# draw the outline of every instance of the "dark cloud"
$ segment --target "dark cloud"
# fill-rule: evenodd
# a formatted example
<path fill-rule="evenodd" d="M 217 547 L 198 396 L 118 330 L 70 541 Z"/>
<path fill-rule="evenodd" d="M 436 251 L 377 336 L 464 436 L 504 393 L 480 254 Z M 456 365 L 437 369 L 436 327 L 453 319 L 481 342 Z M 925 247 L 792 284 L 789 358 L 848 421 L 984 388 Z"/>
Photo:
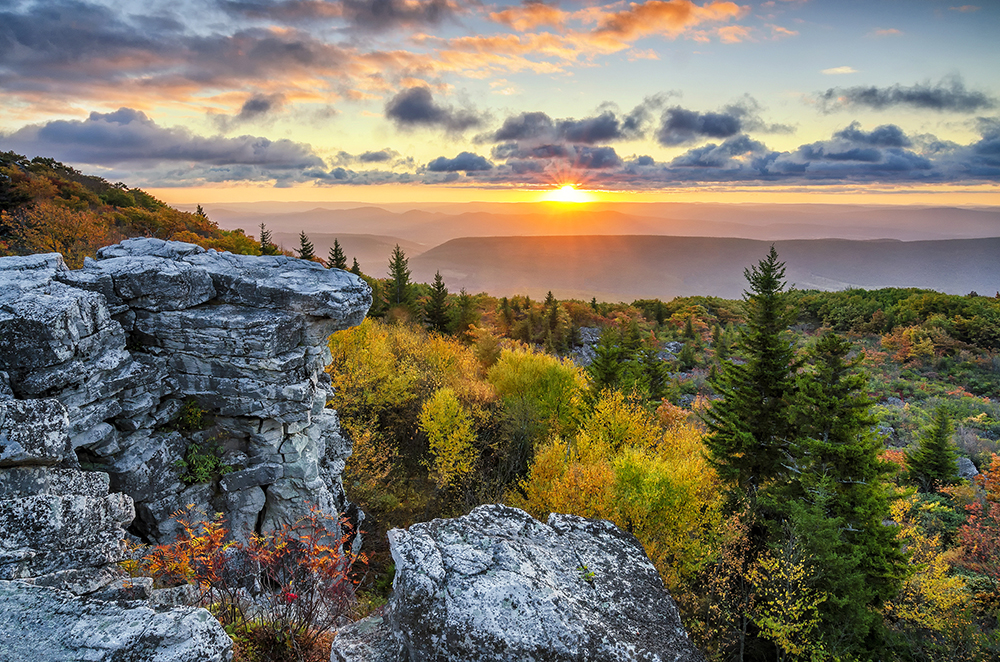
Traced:
<path fill-rule="evenodd" d="M 237 126 L 244 123 L 268 119 L 284 106 L 284 95 L 280 94 L 267 95 L 258 93 L 251 96 L 243 103 L 239 112 L 232 116 L 227 116 L 210 113 L 210 117 L 222 131 L 228 131 Z"/>
<path fill-rule="evenodd" d="M 577 167 L 587 169 L 605 169 L 618 167 L 622 165 L 622 161 L 613 148 L 609 147 L 584 147 L 577 150 L 575 165 Z"/>
<path fill-rule="evenodd" d="M 102 5 L 70 0 L 53 0 L 4 9 L 0 1 L 0 88 L 8 94 L 36 96 L 43 94 L 52 99 L 90 97 L 105 99 L 110 88 L 129 94 L 190 95 L 193 88 L 242 89 L 255 81 L 289 80 L 345 71 L 352 63 L 350 52 L 301 30 L 235 27 L 230 34 L 207 31 L 191 31 L 169 16 L 144 16 L 112 11 Z"/>
<path fill-rule="evenodd" d="M 505 119 L 503 125 L 492 136 L 493 141 L 505 141 L 528 140 L 554 134 L 555 125 L 552 119 L 544 112 L 526 112 Z"/>
<path fill-rule="evenodd" d="M 351 28 L 374 32 L 384 31 L 396 28 L 438 24 L 456 13 L 458 7 L 449 0 L 281 0 L 274 1 L 234 0 L 222 0 L 217 4 L 229 13 L 247 17 L 294 24 L 312 23 L 318 21 L 343 20 L 350 24 Z"/>
<path fill-rule="evenodd" d="M 910 147 L 913 143 L 897 125 L 884 125 L 877 127 L 870 132 L 863 131 L 859 122 L 855 121 L 844 129 L 833 134 L 833 137 L 857 143 L 882 147 Z"/>
<path fill-rule="evenodd" d="M 482 119 L 472 110 L 457 110 L 453 108 L 436 104 L 429 88 L 417 86 L 401 91 L 388 101 L 385 107 L 385 115 L 400 127 L 409 128 L 420 126 L 439 127 L 451 132 L 459 132 L 481 125 Z"/>
<path fill-rule="evenodd" d="M 384 149 L 377 151 L 366 151 L 358 156 L 358 161 L 362 163 L 377 163 L 386 162 L 391 160 L 398 156 L 398 152 L 388 149 Z"/>
<path fill-rule="evenodd" d="M 447 0 L 342 0 L 344 16 L 356 26 L 373 31 L 381 31 L 397 27 L 438 24 L 453 14 L 456 7 Z"/>
<path fill-rule="evenodd" d="M 704 113 L 689 110 L 676 106 L 664 112 L 661 125 L 656 137 L 660 144 L 667 146 L 674 146 L 692 142 L 705 137 L 712 138 L 725 138 L 736 135 L 741 131 L 742 125 L 740 118 L 732 114 L 708 112 Z"/>
<path fill-rule="evenodd" d="M 284 103 L 284 96 L 280 94 L 267 95 L 261 94 L 255 94 L 244 102 L 236 118 L 241 121 L 245 121 L 257 118 L 268 114 L 281 108 Z"/>
<path fill-rule="evenodd" d="M 431 172 L 457 172 L 462 171 L 466 172 L 491 170 L 494 166 L 485 157 L 469 152 L 462 152 L 455 157 L 451 159 L 442 156 L 435 159 L 427 164 L 427 170 Z"/>
<path fill-rule="evenodd" d="M 736 158 L 750 156 L 759 157 L 768 153 L 766 146 L 762 143 L 752 139 L 743 134 L 729 138 L 720 145 L 712 143 L 689 151 L 673 160 L 670 165 L 676 167 L 701 168 L 717 168 L 732 167 Z"/>
<path fill-rule="evenodd" d="M 761 105 L 747 94 L 736 102 L 728 105 L 717 112 L 700 112 L 677 106 L 666 109 L 662 115 L 660 127 L 656 134 L 657 141 L 663 146 L 676 146 L 692 143 L 707 138 L 726 139 L 751 130 L 767 133 L 791 133 L 794 128 L 783 124 L 768 124 L 760 118 Z"/>
<path fill-rule="evenodd" d="M 907 86 L 898 85 L 882 88 L 874 86 L 859 86 L 847 88 L 831 88 L 819 95 L 820 106 L 824 111 L 829 112 L 851 107 L 865 107 L 877 110 L 903 106 L 919 109 L 940 111 L 973 112 L 997 107 L 997 100 L 986 93 L 967 89 L 961 77 L 954 76 L 943 79 L 934 85 L 928 82 Z"/>
<path fill-rule="evenodd" d="M 3 142 L 16 150 L 50 156 L 62 161 L 107 166 L 114 166 L 128 163 L 173 162 L 184 161 L 210 165 L 244 165 L 265 167 L 269 169 L 301 169 L 324 165 L 309 145 L 283 139 L 277 140 L 247 135 L 232 138 L 197 136 L 186 129 L 161 127 L 142 112 L 126 107 L 110 113 L 93 113 L 85 120 L 59 120 L 40 125 L 31 125 L 3 137 Z"/>
<path fill-rule="evenodd" d="M 369 164 L 378 163 L 386 163 L 397 159 L 401 155 L 396 151 L 389 148 L 385 148 L 380 150 L 367 151 L 360 154 L 354 155 L 344 151 L 340 151 L 335 160 L 339 165 L 345 165 L 355 163 Z"/>
<path fill-rule="evenodd" d="M 557 123 L 557 133 L 560 138 L 573 143 L 593 144 L 622 139 L 624 135 L 620 121 L 612 112 L 607 111 L 597 116 L 580 120 L 563 120 Z"/>
<path fill-rule="evenodd" d="M 662 105 L 665 95 L 658 95 L 647 98 L 627 114 L 621 114 L 613 109 L 607 109 L 594 116 L 577 119 L 571 118 L 554 120 L 544 112 L 525 112 L 506 118 L 500 128 L 491 134 L 476 136 L 476 142 L 505 141 L 559 141 L 592 145 L 597 143 L 642 138 L 649 123 L 652 111 Z"/>

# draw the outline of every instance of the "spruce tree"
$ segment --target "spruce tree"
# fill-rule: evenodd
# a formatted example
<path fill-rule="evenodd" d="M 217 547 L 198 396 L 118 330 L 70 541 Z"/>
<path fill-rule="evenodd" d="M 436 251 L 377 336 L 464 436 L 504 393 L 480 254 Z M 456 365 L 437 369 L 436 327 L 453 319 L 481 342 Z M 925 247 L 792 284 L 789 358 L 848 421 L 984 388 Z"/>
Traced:
<path fill-rule="evenodd" d="M 456 303 L 452 311 L 452 331 L 456 336 L 463 337 L 467 337 L 470 326 L 476 324 L 479 320 L 479 315 L 475 308 L 475 299 L 462 288 L 457 298 Z"/>
<path fill-rule="evenodd" d="M 359 276 L 363 274 L 356 258 L 357 257 L 353 258 L 353 263 L 350 270 L 351 273 Z"/>
<path fill-rule="evenodd" d="M 767 257 L 744 271 L 749 288 L 744 294 L 746 326 L 738 341 L 742 363 L 726 361 L 712 386 L 722 399 L 713 403 L 705 419 L 710 433 L 706 440 L 709 461 L 727 487 L 729 506 L 734 509 L 742 498 L 754 498 L 756 491 L 781 475 L 786 451 L 793 435 L 788 415 L 789 400 L 794 388 L 794 376 L 798 365 L 792 340 L 786 331 L 796 317 L 787 300 L 784 278 L 785 269 L 772 245 Z"/>
<path fill-rule="evenodd" d="M 280 253 L 276 245 L 272 241 L 271 231 L 267 230 L 265 223 L 261 223 L 260 228 L 260 237 L 259 248 L 262 255 L 276 255 Z"/>
<path fill-rule="evenodd" d="M 335 238 L 333 247 L 330 249 L 328 259 L 328 267 L 346 270 L 347 268 L 347 264 L 346 257 L 340 244 L 338 239 Z"/>
<path fill-rule="evenodd" d="M 888 465 L 878 457 L 883 446 L 872 430 L 876 421 L 872 413 L 867 378 L 857 370 L 861 358 L 847 359 L 852 345 L 841 336 L 831 333 L 824 335 L 809 353 L 810 366 L 796 377 L 797 391 L 789 413 L 799 435 L 787 456 L 787 481 L 774 486 L 763 499 L 772 511 L 786 516 L 810 560 L 811 585 L 829 596 L 820 607 L 822 637 L 836 655 L 848 658 L 867 654 L 879 648 L 883 632 L 878 610 L 886 600 L 896 595 L 907 572 L 907 561 L 896 539 L 895 529 L 882 523 L 889 518 Z"/>
<path fill-rule="evenodd" d="M 413 294 L 410 280 L 411 272 L 408 267 L 408 260 L 398 243 L 394 248 L 389 261 L 388 285 L 386 294 L 388 305 L 393 306 L 413 307 Z"/>
<path fill-rule="evenodd" d="M 300 231 L 300 246 L 297 250 L 299 258 L 305 260 L 313 260 L 315 257 L 314 246 L 304 231 Z"/>
<path fill-rule="evenodd" d="M 427 323 L 431 330 L 443 333 L 447 332 L 448 322 L 448 290 L 444 283 L 439 271 L 437 271 L 431 287 L 431 293 L 425 311 L 425 316 Z"/>
<path fill-rule="evenodd" d="M 916 483 L 921 492 L 936 492 L 940 487 L 956 483 L 959 479 L 955 448 L 951 441 L 953 426 L 947 410 L 943 407 L 938 407 L 934 412 L 930 426 L 923 431 L 917 449 L 911 452 L 908 459 L 909 475 L 911 480 Z"/>

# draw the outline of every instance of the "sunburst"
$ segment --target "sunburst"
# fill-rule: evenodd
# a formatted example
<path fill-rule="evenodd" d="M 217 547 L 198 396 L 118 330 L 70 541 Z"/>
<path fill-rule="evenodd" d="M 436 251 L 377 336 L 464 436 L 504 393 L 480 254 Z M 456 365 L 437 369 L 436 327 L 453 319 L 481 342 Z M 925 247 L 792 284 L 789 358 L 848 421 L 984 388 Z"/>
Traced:
<path fill-rule="evenodd" d="M 591 201 L 592 197 L 588 192 L 577 188 L 576 185 L 567 183 L 555 189 L 545 192 L 545 200 L 549 201 L 567 203 L 582 203 Z"/>

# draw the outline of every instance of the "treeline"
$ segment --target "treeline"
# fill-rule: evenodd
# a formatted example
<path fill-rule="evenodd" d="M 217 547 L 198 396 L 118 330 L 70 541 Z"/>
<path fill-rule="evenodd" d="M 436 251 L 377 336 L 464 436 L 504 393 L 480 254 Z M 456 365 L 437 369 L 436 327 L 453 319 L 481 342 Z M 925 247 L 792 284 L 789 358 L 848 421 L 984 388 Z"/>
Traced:
<path fill-rule="evenodd" d="M 16 255 L 52 252 L 60 252 L 70 267 L 79 268 L 86 257 L 95 255 L 97 249 L 129 237 L 145 236 L 182 241 L 236 253 L 259 254 L 257 243 L 240 230 L 230 231 L 222 230 L 199 209 L 194 213 L 178 211 L 139 189 L 84 174 L 50 158 L 37 157 L 30 160 L 13 152 L 0 152 L 0 255 Z"/>

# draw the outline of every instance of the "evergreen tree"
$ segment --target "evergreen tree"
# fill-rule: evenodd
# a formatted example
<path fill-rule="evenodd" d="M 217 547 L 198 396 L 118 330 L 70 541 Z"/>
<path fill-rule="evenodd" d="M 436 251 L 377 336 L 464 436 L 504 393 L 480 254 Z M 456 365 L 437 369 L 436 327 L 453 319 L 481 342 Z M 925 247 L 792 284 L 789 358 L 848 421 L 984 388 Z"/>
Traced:
<path fill-rule="evenodd" d="M 300 246 L 297 250 L 299 258 L 305 260 L 313 260 L 315 257 L 314 246 L 304 231 L 300 231 Z"/>
<path fill-rule="evenodd" d="M 260 239 L 259 246 L 261 255 L 278 255 L 280 252 L 277 247 L 272 241 L 271 232 L 267 229 L 265 224 L 261 222 L 260 229 Z"/>
<path fill-rule="evenodd" d="M 198 203 L 195 214 L 200 217 L 204 219 L 208 220 L 208 217 L 202 206 Z"/>
<path fill-rule="evenodd" d="M 957 483 L 959 478 L 955 448 L 951 441 L 953 426 L 947 410 L 943 407 L 938 407 L 935 411 L 930 425 L 923 433 L 919 441 L 918 448 L 909 454 L 908 463 L 910 479 L 916 483 L 922 492 L 936 492 L 939 487 Z"/>
<path fill-rule="evenodd" d="M 449 306 L 447 301 L 448 293 L 447 287 L 444 283 L 439 271 L 437 271 L 431 289 L 430 297 L 426 306 L 425 315 L 427 323 L 431 330 L 443 333 L 447 331 L 448 321 L 448 310 Z"/>
<path fill-rule="evenodd" d="M 680 369 L 683 371 L 690 371 L 696 366 L 697 362 L 695 351 L 695 344 L 693 340 L 684 343 L 682 348 L 677 357 Z"/>
<path fill-rule="evenodd" d="M 350 272 L 354 274 L 360 276 L 362 273 L 358 262 L 355 256 L 353 259 L 353 263 L 351 267 Z"/>
<path fill-rule="evenodd" d="M 388 285 L 386 294 L 388 305 L 393 306 L 404 306 L 412 309 L 413 301 L 413 293 L 410 279 L 411 273 L 408 267 L 408 260 L 398 243 L 394 248 L 389 261 Z"/>
<path fill-rule="evenodd" d="M 705 419 L 710 432 L 706 440 L 709 461 L 728 488 L 729 507 L 734 508 L 741 499 L 748 497 L 753 501 L 756 491 L 782 474 L 785 455 L 793 436 L 788 414 L 789 399 L 794 389 L 794 376 L 799 364 L 795 356 L 792 340 L 786 331 L 796 316 L 787 303 L 784 278 L 785 269 L 772 245 L 767 257 L 744 271 L 750 289 L 744 292 L 746 326 L 737 343 L 744 363 L 725 362 L 712 387 L 724 399 L 714 402 Z"/>
<path fill-rule="evenodd" d="M 686 319 L 684 331 L 682 336 L 686 339 L 694 340 L 696 336 L 693 324 L 693 315 L 689 315 Z"/>
<path fill-rule="evenodd" d="M 462 288 L 457 298 L 455 307 L 452 312 L 452 332 L 459 337 L 463 337 L 467 336 L 470 326 L 476 324 L 479 320 L 479 315 L 475 308 L 475 299 Z"/>
<path fill-rule="evenodd" d="M 850 658 L 875 651 L 880 646 L 883 631 L 878 610 L 886 600 L 896 595 L 907 572 L 907 559 L 900 550 L 894 529 L 882 524 L 889 516 L 888 465 L 879 458 L 882 444 L 872 431 L 876 421 L 871 411 L 867 377 L 857 371 L 861 359 L 847 360 L 852 345 L 844 338 L 832 333 L 823 336 L 809 353 L 811 366 L 797 377 L 797 392 L 789 412 L 799 435 L 787 458 L 789 470 L 787 483 L 776 485 L 765 498 L 771 509 L 786 516 L 810 560 L 811 586 L 827 594 L 827 599 L 819 608 L 821 619 L 820 632 L 834 655 Z"/>
<path fill-rule="evenodd" d="M 607 328 L 601 335 L 597 344 L 594 348 L 595 355 L 592 361 L 585 369 L 591 380 L 591 390 L 593 395 L 597 396 L 605 389 L 618 387 L 623 367 L 623 351 L 620 341 L 620 335 L 613 328 Z"/>
<path fill-rule="evenodd" d="M 346 257 L 340 244 L 338 239 L 335 238 L 333 247 L 330 249 L 328 259 L 328 267 L 346 270 L 347 268 L 347 264 Z"/>

